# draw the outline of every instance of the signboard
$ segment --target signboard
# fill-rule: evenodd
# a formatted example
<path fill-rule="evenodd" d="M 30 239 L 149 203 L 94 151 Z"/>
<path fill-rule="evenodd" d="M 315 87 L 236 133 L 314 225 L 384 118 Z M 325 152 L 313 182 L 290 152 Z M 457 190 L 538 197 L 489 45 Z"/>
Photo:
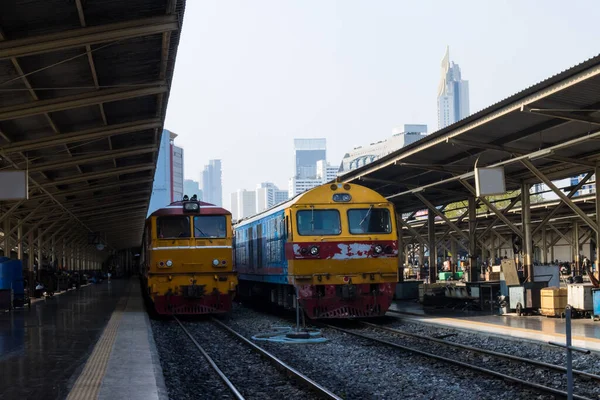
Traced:
<path fill-rule="evenodd" d="M 26 171 L 16 170 L 12 170 L 8 171 L 0 171 L 0 200 L 17 200 L 28 199 L 28 180 Z"/>
<path fill-rule="evenodd" d="M 497 167 L 493 168 L 475 168 L 475 173 L 476 195 L 478 197 L 496 195 L 498 195 L 506 193 L 504 171 L 503 167 Z"/>

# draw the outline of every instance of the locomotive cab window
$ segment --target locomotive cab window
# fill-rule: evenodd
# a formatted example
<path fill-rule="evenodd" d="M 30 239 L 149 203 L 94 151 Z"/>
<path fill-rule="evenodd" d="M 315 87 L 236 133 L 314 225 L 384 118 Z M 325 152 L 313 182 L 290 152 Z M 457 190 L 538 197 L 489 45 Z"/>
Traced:
<path fill-rule="evenodd" d="M 308 236 L 315 235 L 319 236 L 324 235 L 339 235 L 341 232 L 340 213 L 336 210 L 316 210 L 302 210 L 297 212 L 297 227 L 299 235 Z"/>
<path fill-rule="evenodd" d="M 185 216 L 168 216 L 164 217 L 157 217 L 157 236 L 159 239 L 186 238 L 191 238 L 190 227 L 190 222 L 189 217 Z"/>
<path fill-rule="evenodd" d="M 369 207 L 371 208 L 357 209 L 352 209 L 348 210 L 348 220 L 350 232 L 352 234 L 372 234 L 376 233 L 383 234 L 391 233 L 391 223 L 389 209 Z"/>
<path fill-rule="evenodd" d="M 227 232 L 226 217 L 221 215 L 206 215 L 202 216 L 194 216 L 194 237 L 199 238 L 227 238 Z"/>

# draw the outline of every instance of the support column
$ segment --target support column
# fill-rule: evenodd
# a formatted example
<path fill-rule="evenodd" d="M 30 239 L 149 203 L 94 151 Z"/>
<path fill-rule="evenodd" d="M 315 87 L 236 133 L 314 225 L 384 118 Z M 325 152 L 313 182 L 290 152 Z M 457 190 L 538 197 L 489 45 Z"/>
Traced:
<path fill-rule="evenodd" d="M 523 239 L 523 270 L 527 277 L 527 281 L 533 282 L 532 246 L 532 240 L 530 200 L 530 189 L 531 185 L 523 182 L 521 190 L 522 218 L 524 238 Z"/>
<path fill-rule="evenodd" d="M 555 248 L 554 239 L 554 235 L 551 231 L 550 233 L 550 243 L 552 244 L 550 248 L 550 253 L 551 263 L 554 263 L 555 259 L 554 254 L 554 246 Z"/>
<path fill-rule="evenodd" d="M 490 239 L 491 241 L 491 247 L 490 264 L 492 267 L 495 263 L 496 257 L 496 240 L 495 235 L 491 235 Z"/>
<path fill-rule="evenodd" d="M 36 281 L 34 271 L 34 253 L 33 249 L 34 245 L 33 240 L 33 231 L 31 230 L 28 235 L 28 241 L 27 239 L 28 249 L 27 276 L 29 281 L 30 295 L 33 299 L 36 285 Z"/>
<path fill-rule="evenodd" d="M 23 230 L 22 225 L 18 225 L 17 232 L 18 243 L 17 246 L 17 256 L 19 260 L 23 261 L 24 259 L 24 253 L 23 234 Z M 21 221 L 17 221 L 18 224 Z"/>
<path fill-rule="evenodd" d="M 457 245 L 456 241 L 454 238 L 450 238 L 451 254 L 451 271 L 454 275 L 459 269 L 458 268 L 458 264 Z"/>
<path fill-rule="evenodd" d="M 42 229 L 38 227 L 37 247 L 38 245 L 37 253 L 38 265 L 38 269 L 37 276 L 38 274 L 38 279 L 41 279 L 42 258 L 42 242 L 43 244 L 42 237 Z"/>
<path fill-rule="evenodd" d="M 3 230 L 4 234 L 4 256 L 10 258 L 11 256 L 11 242 L 9 232 L 10 234 L 10 218 L 6 218 L 4 222 L 4 226 Z"/>
<path fill-rule="evenodd" d="M 57 265 L 56 262 L 57 257 L 56 254 L 56 245 L 55 236 L 53 236 L 51 240 L 51 258 L 52 268 L 53 268 Z"/>
<path fill-rule="evenodd" d="M 573 276 L 578 275 L 582 275 L 580 270 L 580 266 L 579 237 L 579 225 L 578 221 L 574 221 L 573 232 L 573 261 L 575 264 L 575 268 Z"/>
<path fill-rule="evenodd" d="M 595 187 L 596 211 L 596 223 L 598 226 L 600 228 L 600 186 L 598 182 L 600 175 L 600 164 L 597 163 L 595 170 L 595 178 L 596 182 Z M 595 231 L 595 240 L 596 244 L 595 251 L 595 270 L 600 272 L 600 229 Z"/>
<path fill-rule="evenodd" d="M 404 255 L 405 251 L 404 249 L 403 230 L 400 228 L 398 228 L 398 260 L 398 276 L 399 282 L 404 282 Z"/>
<path fill-rule="evenodd" d="M 469 223 L 469 261 L 468 282 L 474 282 L 479 279 L 475 279 L 476 271 L 477 258 L 476 251 L 477 253 L 476 242 L 476 206 L 475 197 L 471 196 L 468 199 Z"/>
<path fill-rule="evenodd" d="M 429 259 L 429 273 L 430 283 L 435 283 L 437 276 L 437 255 L 435 237 L 435 214 L 430 210 L 428 210 L 428 237 Z"/>
<path fill-rule="evenodd" d="M 547 230 L 544 226 L 544 228 L 542 228 L 542 254 L 543 254 L 542 258 L 542 262 L 544 265 L 548 264 L 548 257 L 547 238 Z"/>

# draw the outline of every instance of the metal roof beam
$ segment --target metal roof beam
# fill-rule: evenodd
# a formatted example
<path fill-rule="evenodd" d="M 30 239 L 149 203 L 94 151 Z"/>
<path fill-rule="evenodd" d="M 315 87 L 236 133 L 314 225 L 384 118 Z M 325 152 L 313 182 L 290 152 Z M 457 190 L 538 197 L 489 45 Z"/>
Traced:
<path fill-rule="evenodd" d="M 118 200 L 110 202 L 104 202 L 96 204 L 89 204 L 85 206 L 80 207 L 71 209 L 72 213 L 86 213 L 90 211 L 94 211 L 100 209 L 106 210 L 108 208 L 118 206 L 125 207 L 123 206 L 127 205 L 127 209 L 131 208 L 133 204 L 134 205 L 145 206 L 145 201 L 144 204 L 140 204 L 141 201 L 138 199 L 130 199 L 126 200 Z"/>
<path fill-rule="evenodd" d="M 532 236 L 542 229 L 546 224 L 565 204 L 563 201 L 554 207 L 546 216 L 542 221 L 532 232 Z M 570 200 L 581 188 L 594 174 L 594 172 L 590 172 L 582 179 L 581 179 L 579 183 L 573 188 L 571 190 L 567 195 Z"/>
<path fill-rule="evenodd" d="M 110 218 L 111 213 L 118 213 L 122 211 L 133 212 L 146 213 L 145 206 L 143 210 L 139 209 L 141 205 L 137 202 L 129 203 L 128 201 L 127 205 L 117 205 L 111 204 L 112 208 L 107 208 L 105 207 L 102 209 L 95 208 L 91 211 L 77 214 L 81 217 L 88 217 L 97 215 L 101 215 L 105 218 Z"/>
<path fill-rule="evenodd" d="M 123 188 L 129 186 L 136 185 L 144 183 L 149 183 L 153 182 L 153 178 L 148 178 L 144 179 L 131 179 L 120 181 L 113 182 L 105 184 L 91 186 L 79 189 L 75 189 L 71 190 L 54 192 L 52 194 L 56 197 L 63 197 L 68 196 L 79 195 L 84 193 L 116 188 Z M 47 196 L 45 194 L 41 194 L 30 197 L 33 199 L 44 198 Z M 151 191 L 151 188 L 147 189 Z"/>
<path fill-rule="evenodd" d="M 104 195 L 96 196 L 85 198 L 81 198 L 61 203 L 65 206 L 71 206 L 75 204 L 88 202 L 89 201 L 93 201 L 113 199 L 118 199 L 124 196 L 130 197 L 131 196 L 137 196 L 150 194 L 152 190 L 151 188 L 147 188 L 147 189 L 130 192 L 120 192 L 108 193 Z"/>
<path fill-rule="evenodd" d="M 561 190 L 556 187 L 553 182 L 549 179 L 528 160 L 524 159 L 520 161 L 536 176 L 544 183 L 555 193 L 561 198 L 561 200 L 586 222 L 586 224 L 598 233 L 598 226 L 595 221 L 594 221 L 564 194 Z"/>
<path fill-rule="evenodd" d="M 100 223 L 108 223 L 111 219 L 121 217 L 129 217 L 133 218 L 137 216 L 144 221 L 148 210 L 119 211 L 111 210 L 107 210 L 103 215 L 93 214 L 95 215 L 85 219 L 93 227 L 97 226 L 101 226 Z M 121 223 L 121 219 L 117 220 L 113 220 L 117 223 Z M 95 223 L 92 221 L 100 221 Z"/>
<path fill-rule="evenodd" d="M 588 115 L 583 115 L 571 111 L 573 110 L 565 111 L 554 109 L 548 109 L 532 108 L 524 107 L 521 111 L 527 111 L 533 114 L 541 115 L 565 120 L 585 123 L 597 125 L 600 125 L 600 118 L 590 116 L 590 113 L 599 112 L 600 110 L 591 110 L 587 109 L 577 112 L 584 112 Z"/>
<path fill-rule="evenodd" d="M 75 177 L 60 178 L 53 181 L 42 184 L 44 188 L 60 185 L 65 185 L 92 180 L 101 179 L 117 175 L 121 175 L 149 170 L 153 169 L 156 166 L 152 163 L 142 164 L 128 167 L 112 169 L 106 171 L 87 173 L 74 176 Z"/>
<path fill-rule="evenodd" d="M 489 201 L 484 197 L 482 196 L 478 198 L 499 218 L 514 232 L 521 237 L 523 237 L 522 231 L 515 226 L 510 220 Z M 460 182 L 472 195 L 476 196 L 476 192 L 475 188 L 466 181 L 461 179 Z"/>
<path fill-rule="evenodd" d="M 450 141 L 460 145 L 489 150 L 495 150 L 522 156 L 538 151 L 540 149 L 525 150 L 499 145 L 483 143 L 471 140 L 457 139 L 455 138 Z M 540 157 L 555 161 L 579 165 L 594 167 L 595 163 L 594 162 L 560 156 L 552 153 L 550 153 L 546 156 Z"/>
<path fill-rule="evenodd" d="M 152 82 L 142 87 L 134 88 L 116 88 L 96 90 L 84 93 L 60 97 L 59 98 L 29 102 L 7 107 L 0 108 L 0 121 L 15 119 L 51 112 L 55 112 L 94 105 L 101 103 L 123 100 L 139 97 L 154 95 L 168 92 L 168 87 L 164 81 Z"/>
<path fill-rule="evenodd" d="M 138 146 L 127 148 L 120 150 L 111 150 L 98 152 L 90 155 L 81 155 L 68 158 L 67 161 L 58 161 L 36 164 L 31 165 L 28 169 L 29 172 L 38 172 L 52 170 L 57 170 L 78 165 L 86 164 L 100 161 L 116 159 L 131 156 L 154 152 L 158 150 L 155 145 L 147 145 L 143 146 Z"/>
<path fill-rule="evenodd" d="M 67 30 L 53 34 L 42 35 L 21 39 L 6 41 L 0 44 L 0 59 L 15 57 L 22 57 L 92 45 L 158 34 L 179 30 L 179 23 L 176 15 L 168 15 L 159 17 L 143 18 L 122 22 Z"/>
<path fill-rule="evenodd" d="M 53 147 L 65 144 L 86 141 L 90 141 L 112 136 L 131 133 L 146 130 L 159 128 L 163 125 L 158 118 L 152 118 L 128 123 L 111 125 L 58 135 L 36 139 L 16 142 L 0 147 L 0 152 L 7 154 L 26 151 L 36 150 Z"/>
<path fill-rule="evenodd" d="M 131 192 L 124 192 L 108 193 L 104 195 L 99 196 L 95 196 L 82 199 L 77 199 L 66 202 L 62 202 L 61 204 L 66 207 L 71 207 L 79 203 L 79 208 L 70 208 L 70 211 L 76 213 L 80 211 L 86 204 L 90 207 L 96 204 L 96 202 L 101 200 L 105 201 L 99 206 L 107 207 L 106 201 L 110 200 L 114 203 L 118 204 L 118 200 L 125 201 L 131 200 L 130 196 L 137 196 L 146 195 L 150 194 L 152 190 L 149 187 L 148 189 Z M 123 199 L 126 195 L 127 199 Z M 140 201 L 139 199 L 136 201 Z"/>

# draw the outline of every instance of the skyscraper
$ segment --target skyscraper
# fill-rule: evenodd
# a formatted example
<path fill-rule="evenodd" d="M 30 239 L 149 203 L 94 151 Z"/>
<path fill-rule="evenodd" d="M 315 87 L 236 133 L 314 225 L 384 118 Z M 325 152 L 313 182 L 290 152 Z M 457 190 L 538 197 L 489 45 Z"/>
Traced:
<path fill-rule="evenodd" d="M 260 184 L 257 184 L 256 191 L 256 213 L 261 212 L 274 206 L 275 205 L 287 200 L 288 198 L 288 190 L 280 190 L 277 186 L 272 183 L 268 182 L 264 182 Z"/>
<path fill-rule="evenodd" d="M 447 47 L 446 52 L 441 65 L 441 78 L 438 90 L 438 129 L 441 129 L 454 123 L 468 116 L 469 114 L 469 90 L 468 81 L 462 80 L 459 66 L 453 62 L 450 62 L 449 51 L 449 47 Z"/>
<path fill-rule="evenodd" d="M 170 144 L 171 148 L 172 162 L 171 176 L 172 182 L 171 201 L 177 201 L 182 199 L 184 194 L 183 191 L 184 191 L 183 156 L 183 148 L 174 145 L 174 140 L 177 135 L 171 132 L 171 140 Z"/>
<path fill-rule="evenodd" d="M 320 179 L 321 183 L 325 183 L 329 182 L 333 180 L 337 177 L 337 174 L 339 167 L 333 166 L 324 160 L 319 160 L 316 165 L 317 173 L 316 179 Z"/>
<path fill-rule="evenodd" d="M 202 183 L 203 201 L 219 206 L 222 206 L 222 183 L 221 160 L 209 160 L 209 164 L 205 166 L 202 175 Z"/>
<path fill-rule="evenodd" d="M 183 195 L 183 149 L 174 145 L 174 140 L 178 135 L 168 130 L 164 129 L 161 136 L 160 145 L 155 173 L 151 199 L 148 212 L 148 215 L 158 209 L 166 206 L 174 201 L 181 200 Z"/>
<path fill-rule="evenodd" d="M 231 204 L 232 220 L 239 220 L 256 214 L 256 194 L 254 191 L 250 191 L 243 189 L 241 189 L 231 194 Z"/>
<path fill-rule="evenodd" d="M 318 139 L 294 139 L 295 178 L 300 179 L 316 179 L 316 163 L 320 160 L 326 160 L 326 139 L 322 138 Z"/>
<path fill-rule="evenodd" d="M 193 180 L 186 179 L 185 181 L 184 179 L 184 194 L 188 195 L 190 197 L 194 195 L 195 193 L 197 196 L 198 200 L 203 200 L 202 191 L 200 187 L 199 183 Z"/>

